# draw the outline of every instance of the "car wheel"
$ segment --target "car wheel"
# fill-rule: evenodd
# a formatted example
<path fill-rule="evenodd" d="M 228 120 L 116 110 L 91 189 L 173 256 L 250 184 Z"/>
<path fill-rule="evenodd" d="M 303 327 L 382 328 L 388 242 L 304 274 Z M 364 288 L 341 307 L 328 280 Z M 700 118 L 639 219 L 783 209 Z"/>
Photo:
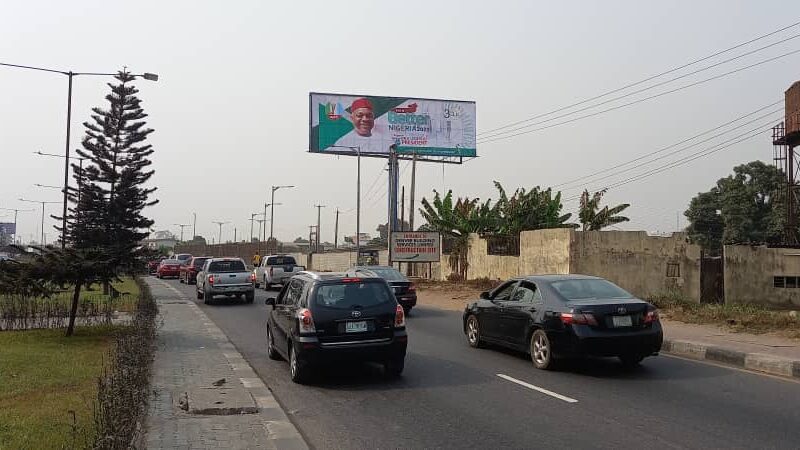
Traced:
<path fill-rule="evenodd" d="M 255 293 L 253 292 L 251 293 L 247 293 L 245 296 L 245 301 L 250 304 L 254 303 Z"/>
<path fill-rule="evenodd" d="M 474 348 L 479 348 L 483 346 L 483 342 L 481 336 L 480 323 L 475 315 L 470 315 L 467 320 L 466 328 L 467 332 L 467 336 L 469 345 Z"/>
<path fill-rule="evenodd" d="M 412 307 L 405 306 L 403 307 L 404 315 L 407 316 L 408 316 L 412 308 Z"/>
<path fill-rule="evenodd" d="M 196 295 L 197 299 L 203 299 L 203 294 L 198 290 L 196 290 Z"/>
<path fill-rule="evenodd" d="M 405 358 L 394 358 L 384 363 L 384 371 L 386 376 L 391 378 L 395 378 L 401 376 L 404 369 L 404 362 Z"/>
<path fill-rule="evenodd" d="M 304 366 L 298 359 L 296 353 L 292 347 L 292 345 L 290 342 L 289 349 L 289 355 L 290 377 L 292 381 L 296 383 L 301 384 L 305 383 L 307 379 L 307 370 Z"/>
<path fill-rule="evenodd" d="M 183 277 L 179 275 L 178 277 L 179 281 L 179 283 L 184 283 L 184 281 Z"/>
<path fill-rule="evenodd" d="M 280 355 L 277 351 L 274 346 L 274 340 L 271 331 L 270 327 L 268 325 L 267 330 L 267 353 L 269 358 L 273 360 L 278 360 L 282 359 Z"/>
<path fill-rule="evenodd" d="M 534 332 L 531 338 L 530 347 L 531 358 L 535 367 L 544 370 L 548 370 L 553 368 L 553 360 L 551 344 L 547 335 L 543 330 L 539 329 Z"/>
<path fill-rule="evenodd" d="M 211 304 L 212 302 L 213 296 L 204 290 L 202 295 L 204 304 Z"/>
<path fill-rule="evenodd" d="M 619 357 L 622 364 L 625 368 L 635 368 L 641 363 L 645 356 L 637 355 L 623 355 Z"/>
<path fill-rule="evenodd" d="M 262 285 L 263 289 L 265 292 L 269 291 L 269 285 L 266 280 L 266 276 L 265 275 Z"/>

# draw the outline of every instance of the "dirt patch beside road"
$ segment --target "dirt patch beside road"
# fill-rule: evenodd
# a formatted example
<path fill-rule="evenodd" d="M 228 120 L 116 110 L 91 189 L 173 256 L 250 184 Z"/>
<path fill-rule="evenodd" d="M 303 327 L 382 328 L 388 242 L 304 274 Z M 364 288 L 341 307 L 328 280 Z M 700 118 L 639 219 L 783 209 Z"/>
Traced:
<path fill-rule="evenodd" d="M 479 299 L 480 294 L 484 289 L 477 288 L 462 284 L 443 282 L 433 282 L 423 281 L 417 282 L 418 288 L 418 305 L 428 306 L 441 309 L 455 311 L 463 311 L 466 305 Z"/>

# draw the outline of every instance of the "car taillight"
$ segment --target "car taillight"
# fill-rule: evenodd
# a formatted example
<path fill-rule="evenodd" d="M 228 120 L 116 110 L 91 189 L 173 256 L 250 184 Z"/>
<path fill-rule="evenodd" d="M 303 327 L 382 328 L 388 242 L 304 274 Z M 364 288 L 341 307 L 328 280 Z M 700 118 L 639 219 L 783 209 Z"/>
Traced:
<path fill-rule="evenodd" d="M 310 310 L 305 308 L 298 311 L 296 316 L 298 320 L 299 328 L 300 333 L 315 333 L 316 331 L 312 315 Z"/>
<path fill-rule="evenodd" d="M 659 315 L 657 310 L 651 310 L 653 311 L 648 311 L 645 316 L 644 321 L 645 324 L 651 324 L 659 321 Z"/>
<path fill-rule="evenodd" d="M 255 283 L 256 279 L 256 277 L 255 273 L 251 273 L 249 277 L 250 282 Z"/>
<path fill-rule="evenodd" d="M 213 275 L 209 275 L 208 278 L 208 283 L 211 285 L 215 284 L 214 283 L 214 277 Z"/>
<path fill-rule="evenodd" d="M 561 313 L 560 316 L 562 323 L 566 325 L 576 324 L 597 326 L 597 322 L 595 318 L 592 314 L 586 313 Z"/>
<path fill-rule="evenodd" d="M 344 283 L 357 283 L 362 281 L 361 278 L 347 277 L 348 278 L 343 278 L 342 281 Z"/>
<path fill-rule="evenodd" d="M 396 311 L 395 322 L 394 324 L 395 328 L 402 328 L 406 326 L 405 315 L 403 308 L 401 305 L 397 305 Z"/>
<path fill-rule="evenodd" d="M 416 286 L 412 283 L 411 283 L 408 288 L 408 292 L 416 292 Z"/>

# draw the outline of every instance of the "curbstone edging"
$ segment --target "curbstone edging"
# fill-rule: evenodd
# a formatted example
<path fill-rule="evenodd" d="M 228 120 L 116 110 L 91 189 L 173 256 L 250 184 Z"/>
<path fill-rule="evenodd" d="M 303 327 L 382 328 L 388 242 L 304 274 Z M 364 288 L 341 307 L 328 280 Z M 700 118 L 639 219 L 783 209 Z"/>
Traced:
<path fill-rule="evenodd" d="M 800 379 L 800 361 L 775 356 L 761 353 L 748 353 L 714 345 L 674 339 L 664 339 L 662 346 L 662 352 L 691 359 L 712 361 L 713 362 L 757 372 L 789 378 Z"/>

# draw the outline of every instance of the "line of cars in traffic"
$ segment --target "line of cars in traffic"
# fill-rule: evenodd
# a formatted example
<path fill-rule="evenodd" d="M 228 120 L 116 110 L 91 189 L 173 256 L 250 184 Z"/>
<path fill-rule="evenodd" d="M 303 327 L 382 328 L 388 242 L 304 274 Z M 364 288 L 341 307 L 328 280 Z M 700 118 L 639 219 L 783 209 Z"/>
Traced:
<path fill-rule="evenodd" d="M 306 382 L 320 365 L 350 361 L 371 361 L 383 364 L 387 375 L 398 376 L 403 372 L 408 340 L 406 317 L 418 301 L 415 284 L 392 266 L 357 266 L 343 273 L 310 272 L 297 265 L 291 256 L 276 255 L 263 258 L 259 267 L 248 270 L 242 258 L 187 258 L 185 274 L 192 273 L 190 267 L 200 268 L 196 280 L 197 297 L 208 303 L 216 296 L 238 297 L 252 304 L 257 283 L 266 290 L 274 283 L 283 286 L 276 297 L 265 300 L 269 309 L 266 330 L 267 352 L 270 359 L 287 359 L 291 379 L 299 383 Z M 537 369 L 553 369 L 560 360 L 580 357 L 618 357 L 625 367 L 636 366 L 646 357 L 658 354 L 664 336 L 656 307 L 602 278 L 580 275 L 540 275 L 515 278 L 507 281 L 467 305 L 462 315 L 462 328 L 468 344 L 476 348 L 492 345 L 510 348 L 528 354 Z"/>

